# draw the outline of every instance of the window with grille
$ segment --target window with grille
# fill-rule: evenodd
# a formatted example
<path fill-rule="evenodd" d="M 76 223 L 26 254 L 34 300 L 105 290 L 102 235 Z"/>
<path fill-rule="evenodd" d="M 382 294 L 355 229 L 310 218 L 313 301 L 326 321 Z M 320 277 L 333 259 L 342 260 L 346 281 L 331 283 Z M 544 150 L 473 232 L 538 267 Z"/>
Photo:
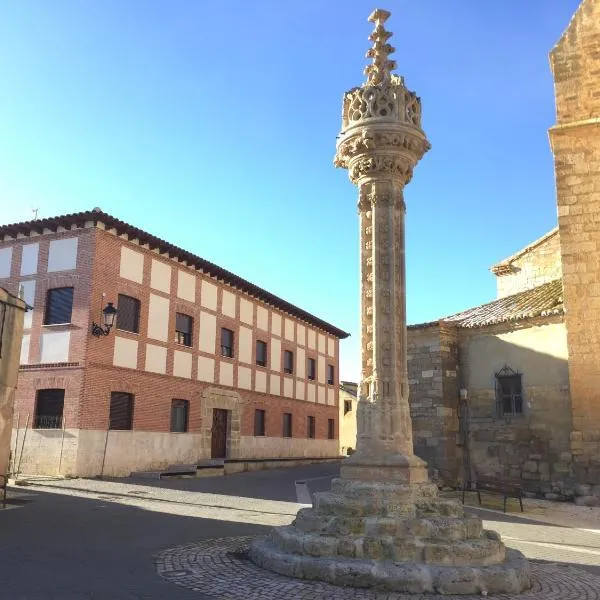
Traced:
<path fill-rule="evenodd" d="M 57 288 L 47 290 L 45 314 L 44 321 L 44 325 L 67 324 L 71 322 L 73 302 L 73 287 Z"/>
<path fill-rule="evenodd" d="M 255 409 L 254 428 L 254 436 L 265 436 L 265 410 L 259 409 Z"/>
<path fill-rule="evenodd" d="M 293 363 L 294 357 L 293 352 L 286 350 L 284 352 L 284 373 L 291 374 L 293 373 Z"/>
<path fill-rule="evenodd" d="M 140 302 L 138 299 L 122 294 L 118 294 L 118 311 L 116 321 L 116 325 L 117 329 L 135 333 L 139 333 Z"/>
<path fill-rule="evenodd" d="M 292 414 L 290 413 L 283 413 L 283 437 L 287 437 L 290 438 L 292 437 Z"/>
<path fill-rule="evenodd" d="M 308 416 L 307 419 L 307 437 L 313 439 L 315 438 L 315 417 L 313 416 Z"/>
<path fill-rule="evenodd" d="M 352 401 L 350 400 L 344 400 L 344 414 L 345 414 L 352 411 Z"/>
<path fill-rule="evenodd" d="M 316 363 L 315 359 L 311 358 L 308 358 L 307 363 L 307 378 L 310 380 L 314 380 L 316 375 Z"/>
<path fill-rule="evenodd" d="M 497 413 L 501 416 L 519 415 L 523 413 L 522 375 L 506 365 L 501 371 L 495 374 L 496 380 L 496 391 Z"/>
<path fill-rule="evenodd" d="M 134 394 L 122 392 L 111 392 L 110 404 L 109 429 L 114 430 L 132 430 Z"/>
<path fill-rule="evenodd" d="M 333 365 L 328 365 L 327 368 L 327 382 L 330 386 L 334 384 L 334 375 L 335 371 Z"/>
<path fill-rule="evenodd" d="M 221 355 L 226 357 L 233 358 L 234 354 L 234 334 L 232 330 L 223 328 L 221 330 Z"/>
<path fill-rule="evenodd" d="M 189 405 L 189 400 L 173 399 L 171 406 L 171 432 L 178 432 L 183 433 L 188 431 Z"/>
<path fill-rule="evenodd" d="M 190 347 L 192 346 L 193 319 L 191 316 L 181 313 L 176 313 L 176 343 Z"/>
<path fill-rule="evenodd" d="M 265 367 L 267 363 L 267 343 L 258 339 L 256 342 L 256 363 L 257 365 Z"/>
<path fill-rule="evenodd" d="M 62 427 L 62 423 L 64 407 L 64 399 L 65 389 L 43 389 L 37 391 L 35 411 L 33 427 L 40 429 L 58 429 Z"/>
<path fill-rule="evenodd" d="M 328 439 L 335 439 L 335 420 L 333 419 L 328 419 Z"/>

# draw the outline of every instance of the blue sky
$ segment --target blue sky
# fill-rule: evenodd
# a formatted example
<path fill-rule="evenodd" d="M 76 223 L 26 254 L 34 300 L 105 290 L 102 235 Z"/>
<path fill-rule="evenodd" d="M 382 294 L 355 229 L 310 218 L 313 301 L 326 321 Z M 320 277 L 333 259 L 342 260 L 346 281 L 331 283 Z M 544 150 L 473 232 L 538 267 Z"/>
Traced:
<path fill-rule="evenodd" d="M 307 0 L 276 3 L 272 0 L 194 0 L 162 1 L 0 0 L 0 222 L 30 220 L 34 206 L 42 217 L 100 207 L 111 214 L 209 259 L 352 333 L 342 345 L 341 377 L 356 380 L 359 376 L 358 249 L 356 191 L 343 171 L 332 166 L 343 92 L 362 82 L 371 25 L 365 19 L 376 5 L 362 0 Z M 554 122 L 554 100 L 548 53 L 566 27 L 579 0 L 455 0 L 390 1 L 380 6 L 393 11 L 389 23 L 399 71 L 423 101 L 423 126 L 432 144 L 407 189 L 407 286 L 409 323 L 432 320 L 495 298 L 495 283 L 488 267 L 552 228 L 556 222 L 553 164 L 546 131 Z"/>

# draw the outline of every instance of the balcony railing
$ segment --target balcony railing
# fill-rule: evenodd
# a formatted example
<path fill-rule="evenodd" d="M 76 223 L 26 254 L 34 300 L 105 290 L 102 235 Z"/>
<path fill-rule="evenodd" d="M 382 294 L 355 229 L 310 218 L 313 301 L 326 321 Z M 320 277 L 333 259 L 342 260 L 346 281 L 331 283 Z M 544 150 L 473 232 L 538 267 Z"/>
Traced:
<path fill-rule="evenodd" d="M 56 416 L 36 415 L 34 418 L 33 428 L 38 429 L 60 429 L 62 426 L 62 416 Z"/>

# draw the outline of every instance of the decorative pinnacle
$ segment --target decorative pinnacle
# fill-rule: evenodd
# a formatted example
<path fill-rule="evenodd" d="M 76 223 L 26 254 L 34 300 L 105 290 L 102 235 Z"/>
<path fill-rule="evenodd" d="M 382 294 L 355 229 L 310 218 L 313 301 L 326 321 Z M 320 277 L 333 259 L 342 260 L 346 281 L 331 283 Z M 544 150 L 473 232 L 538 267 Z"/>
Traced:
<path fill-rule="evenodd" d="M 364 68 L 364 73 L 367 77 L 367 85 L 381 85 L 390 81 L 391 71 L 396 68 L 396 61 L 387 59 L 395 50 L 387 41 L 393 34 L 385 29 L 384 24 L 391 14 L 390 12 L 382 9 L 375 9 L 367 19 L 375 24 L 375 28 L 369 37 L 373 44 L 372 48 L 367 51 L 366 57 L 372 59 L 372 63 Z"/>

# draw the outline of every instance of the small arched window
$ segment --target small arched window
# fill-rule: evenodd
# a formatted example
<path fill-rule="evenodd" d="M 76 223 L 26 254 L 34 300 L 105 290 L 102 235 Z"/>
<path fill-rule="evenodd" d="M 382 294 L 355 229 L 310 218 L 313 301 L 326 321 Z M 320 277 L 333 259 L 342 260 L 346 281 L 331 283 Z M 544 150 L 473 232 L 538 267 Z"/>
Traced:
<path fill-rule="evenodd" d="M 522 374 L 515 371 L 507 365 L 495 374 L 496 384 L 496 393 L 497 411 L 499 416 L 504 416 L 519 415 L 523 413 L 522 380 Z"/>

